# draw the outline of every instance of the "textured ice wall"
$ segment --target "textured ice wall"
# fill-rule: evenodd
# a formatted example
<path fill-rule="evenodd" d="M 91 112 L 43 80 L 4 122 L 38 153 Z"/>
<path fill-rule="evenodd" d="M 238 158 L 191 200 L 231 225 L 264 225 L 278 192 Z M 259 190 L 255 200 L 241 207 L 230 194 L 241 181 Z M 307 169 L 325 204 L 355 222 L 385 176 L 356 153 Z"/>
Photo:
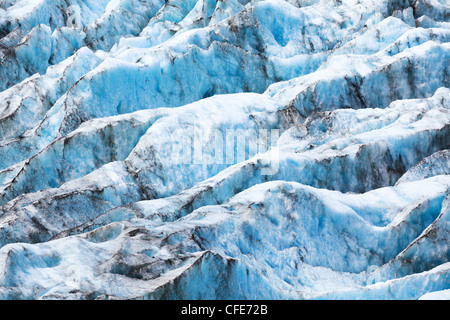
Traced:
<path fill-rule="evenodd" d="M 325 1 L 281 0 L 193 0 L 43 1 L 0 0 L 0 298 L 20 299 L 344 299 L 447 299 L 449 287 L 450 129 L 450 3 L 446 0 Z"/>

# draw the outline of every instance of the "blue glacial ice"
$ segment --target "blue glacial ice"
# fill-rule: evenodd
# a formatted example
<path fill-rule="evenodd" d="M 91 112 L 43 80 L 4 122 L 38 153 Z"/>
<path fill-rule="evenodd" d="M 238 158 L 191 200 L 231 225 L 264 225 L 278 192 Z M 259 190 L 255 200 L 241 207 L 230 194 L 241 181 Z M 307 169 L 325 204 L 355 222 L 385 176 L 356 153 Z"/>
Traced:
<path fill-rule="evenodd" d="M 327 1 L 323 0 L 159 0 L 43 1 L 0 0 L 0 299 L 449 299 L 450 280 L 450 5 L 448 0 Z"/>

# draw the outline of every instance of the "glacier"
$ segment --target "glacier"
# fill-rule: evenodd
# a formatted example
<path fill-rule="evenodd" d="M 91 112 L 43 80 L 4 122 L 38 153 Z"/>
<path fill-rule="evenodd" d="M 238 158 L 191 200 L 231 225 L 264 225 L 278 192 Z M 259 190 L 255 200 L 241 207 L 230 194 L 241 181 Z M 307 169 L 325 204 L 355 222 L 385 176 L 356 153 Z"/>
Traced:
<path fill-rule="evenodd" d="M 0 0 L 0 299 L 102 299 L 196 299 L 339 300 L 449 300 L 450 283 L 450 0 L 165 0 L 32 0 Z"/>

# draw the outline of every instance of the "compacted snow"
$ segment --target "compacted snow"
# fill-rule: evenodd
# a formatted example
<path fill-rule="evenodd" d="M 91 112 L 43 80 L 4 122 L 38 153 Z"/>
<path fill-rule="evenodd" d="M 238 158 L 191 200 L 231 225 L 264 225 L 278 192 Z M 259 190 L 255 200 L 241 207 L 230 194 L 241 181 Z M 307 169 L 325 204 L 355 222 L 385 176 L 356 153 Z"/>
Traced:
<path fill-rule="evenodd" d="M 0 0 L 0 299 L 450 299 L 450 0 L 225 0 L 67 0 Z"/>

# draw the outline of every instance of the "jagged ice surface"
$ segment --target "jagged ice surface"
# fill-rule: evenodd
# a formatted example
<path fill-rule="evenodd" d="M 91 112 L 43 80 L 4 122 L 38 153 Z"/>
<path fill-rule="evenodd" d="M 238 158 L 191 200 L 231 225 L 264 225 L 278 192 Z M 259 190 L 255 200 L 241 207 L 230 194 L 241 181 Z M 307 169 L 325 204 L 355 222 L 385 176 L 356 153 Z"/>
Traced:
<path fill-rule="evenodd" d="M 450 6 L 449 0 L 326 1 L 322 0 L 151 0 L 53 1 L 0 0 L 0 299 L 448 299 L 450 267 L 449 237 L 450 225 Z"/>

